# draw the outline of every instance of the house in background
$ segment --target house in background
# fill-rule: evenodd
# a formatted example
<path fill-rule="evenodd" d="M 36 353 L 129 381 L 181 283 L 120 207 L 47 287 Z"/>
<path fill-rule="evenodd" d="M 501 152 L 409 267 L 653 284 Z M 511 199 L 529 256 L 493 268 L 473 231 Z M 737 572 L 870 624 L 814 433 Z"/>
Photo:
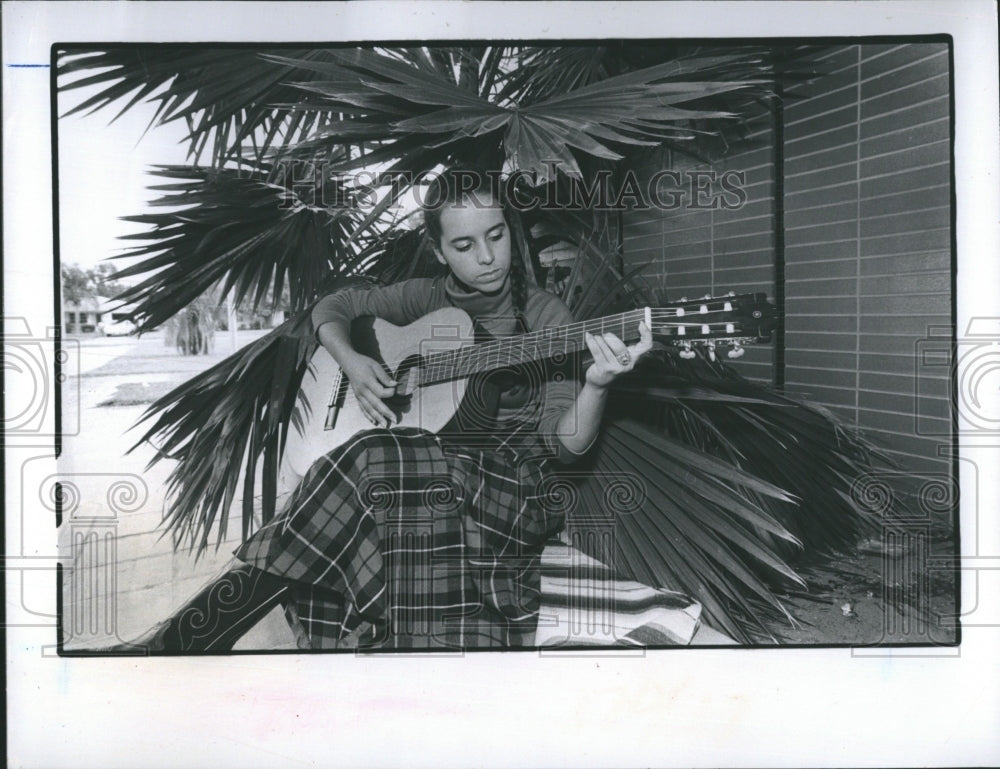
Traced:
<path fill-rule="evenodd" d="M 134 307 L 112 299 L 101 297 L 86 297 L 78 302 L 62 301 L 62 316 L 64 332 L 68 334 L 91 333 L 101 332 L 103 326 L 114 323 L 128 320 Z"/>

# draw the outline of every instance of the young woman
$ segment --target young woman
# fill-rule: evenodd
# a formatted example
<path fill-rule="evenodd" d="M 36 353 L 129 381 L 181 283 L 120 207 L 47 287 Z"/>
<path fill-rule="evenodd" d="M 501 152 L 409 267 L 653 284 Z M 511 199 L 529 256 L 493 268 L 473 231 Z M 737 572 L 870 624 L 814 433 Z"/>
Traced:
<path fill-rule="evenodd" d="M 609 385 L 651 347 L 649 330 L 640 324 L 640 341 L 629 347 L 613 334 L 585 338 L 591 359 L 583 380 L 551 364 L 508 379 L 492 411 L 478 414 L 476 432 L 434 435 L 414 428 L 393 428 L 394 413 L 384 400 L 394 395 L 395 383 L 379 363 L 353 349 L 349 333 L 352 319 L 369 314 L 404 326 L 437 309 L 453 305 L 470 313 L 480 332 L 497 337 L 571 324 L 572 316 L 560 299 L 528 283 L 524 259 L 513 243 L 509 216 L 494 179 L 481 174 L 475 189 L 468 190 L 468 173 L 449 172 L 434 180 L 423 206 L 426 228 L 435 256 L 448 273 L 436 279 L 413 279 L 385 287 L 347 289 L 322 299 L 312 312 L 318 340 L 344 370 L 371 427 L 315 462 L 279 514 L 235 553 L 242 564 L 212 584 L 142 641 L 154 650 L 226 650 L 280 600 L 302 648 L 441 649 L 531 646 L 539 604 L 539 559 L 546 540 L 563 526 L 561 513 L 546 505 L 541 485 L 552 464 L 571 462 L 586 452 L 597 436 Z"/>

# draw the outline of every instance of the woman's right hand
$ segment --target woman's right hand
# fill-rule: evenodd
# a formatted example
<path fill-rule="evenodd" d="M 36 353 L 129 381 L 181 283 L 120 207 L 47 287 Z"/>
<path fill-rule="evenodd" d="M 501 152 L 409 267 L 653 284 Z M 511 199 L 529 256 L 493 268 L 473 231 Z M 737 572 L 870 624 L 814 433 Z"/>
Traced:
<path fill-rule="evenodd" d="M 383 400 L 393 395 L 397 384 L 376 360 L 356 352 L 346 361 L 342 363 L 341 368 L 348 378 L 362 412 L 376 426 L 391 426 L 395 420 L 395 415 Z"/>

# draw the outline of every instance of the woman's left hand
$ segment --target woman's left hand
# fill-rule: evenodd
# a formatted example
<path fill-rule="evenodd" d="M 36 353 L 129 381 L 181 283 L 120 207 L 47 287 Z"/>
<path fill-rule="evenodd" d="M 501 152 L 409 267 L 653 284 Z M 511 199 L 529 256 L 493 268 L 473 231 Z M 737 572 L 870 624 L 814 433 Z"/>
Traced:
<path fill-rule="evenodd" d="M 652 346 L 652 338 L 650 330 L 644 322 L 639 322 L 640 341 L 627 347 L 619 337 L 611 333 L 605 333 L 599 336 L 585 333 L 585 341 L 593 359 L 593 364 L 586 369 L 586 382 L 598 388 L 607 387 L 616 377 L 633 369 L 636 363 Z"/>

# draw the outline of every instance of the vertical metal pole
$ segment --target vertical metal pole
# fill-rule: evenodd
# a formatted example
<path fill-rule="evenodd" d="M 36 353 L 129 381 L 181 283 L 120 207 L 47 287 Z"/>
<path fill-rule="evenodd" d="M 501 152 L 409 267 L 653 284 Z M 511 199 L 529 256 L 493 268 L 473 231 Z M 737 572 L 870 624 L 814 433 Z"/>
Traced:
<path fill-rule="evenodd" d="M 230 345 L 233 352 L 237 351 L 237 321 L 233 295 L 235 288 L 227 294 L 228 325 L 230 338 Z"/>
<path fill-rule="evenodd" d="M 783 84 L 780 79 L 776 82 L 775 103 L 775 192 L 774 219 L 775 253 L 774 271 L 775 287 L 775 301 L 777 313 L 777 324 L 773 337 L 774 348 L 773 371 L 773 382 L 776 389 L 783 390 L 785 385 L 785 253 L 784 180 L 785 168 Z"/>

